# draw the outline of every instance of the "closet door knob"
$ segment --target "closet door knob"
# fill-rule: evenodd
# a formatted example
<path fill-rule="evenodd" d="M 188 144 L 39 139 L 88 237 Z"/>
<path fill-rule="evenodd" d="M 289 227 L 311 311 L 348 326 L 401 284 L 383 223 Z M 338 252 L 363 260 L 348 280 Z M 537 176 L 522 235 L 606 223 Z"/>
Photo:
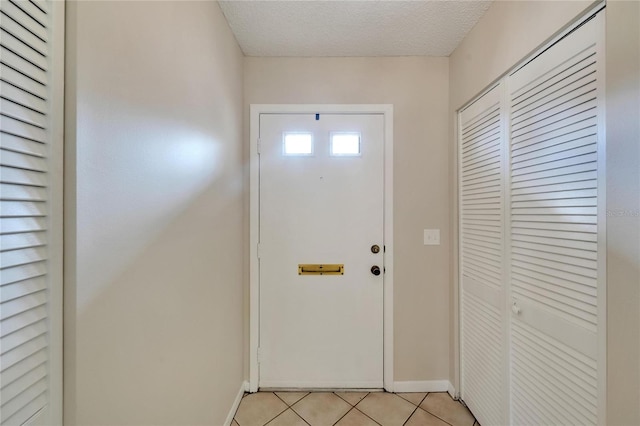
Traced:
<path fill-rule="evenodd" d="M 512 312 L 516 315 L 520 315 L 521 311 L 521 309 L 517 304 L 515 301 L 512 305 Z"/>

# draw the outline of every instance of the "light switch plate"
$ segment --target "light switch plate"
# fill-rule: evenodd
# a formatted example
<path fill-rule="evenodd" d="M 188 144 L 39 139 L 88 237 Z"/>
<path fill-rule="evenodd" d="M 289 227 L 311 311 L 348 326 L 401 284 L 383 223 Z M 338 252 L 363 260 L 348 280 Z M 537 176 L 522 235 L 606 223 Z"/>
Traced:
<path fill-rule="evenodd" d="M 440 229 L 425 229 L 424 232 L 424 245 L 440 245 Z"/>

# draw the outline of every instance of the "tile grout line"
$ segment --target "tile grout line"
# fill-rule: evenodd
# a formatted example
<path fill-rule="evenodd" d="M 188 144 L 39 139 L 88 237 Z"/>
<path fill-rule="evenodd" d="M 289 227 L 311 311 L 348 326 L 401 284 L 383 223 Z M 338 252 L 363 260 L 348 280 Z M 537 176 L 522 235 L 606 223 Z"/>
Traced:
<path fill-rule="evenodd" d="M 453 425 L 437 415 L 431 412 L 425 408 L 424 411 L 437 418 L 443 422 L 451 426 L 453 426 Z M 422 404 L 427 397 L 427 396 L 432 392 L 428 393 L 427 394 L 421 403 Z M 474 419 L 475 421 L 475 418 Z"/>
<path fill-rule="evenodd" d="M 240 403 L 236 409 L 236 411 L 232 419 L 231 426 L 233 426 L 233 422 L 235 422 L 239 425 L 237 426 L 241 426 L 236 417 L 240 407 Z M 246 391 L 245 391 L 241 399 L 241 402 L 248 394 Z"/>
<path fill-rule="evenodd" d="M 430 393 L 431 392 L 427 392 L 425 395 L 425 396 L 420 402 L 418 405 L 419 408 L 420 406 L 426 399 Z"/>
<path fill-rule="evenodd" d="M 375 423 L 379 425 L 381 424 L 374 419 L 362 411 L 358 409 L 358 408 L 354 406 L 353 408 L 357 411 L 364 415 L 366 417 L 373 421 Z"/>
<path fill-rule="evenodd" d="M 301 419 L 303 420 L 303 422 L 309 426 L 311 426 L 309 422 L 299 414 L 291 407 L 288 408 L 297 416 Z M 299 400 L 299 401 L 303 399 L 304 397 Z M 296 403 L 298 402 L 297 400 Z"/>
<path fill-rule="evenodd" d="M 366 394 L 363 398 L 358 401 L 358 403 L 354 404 L 353 404 L 342 397 L 335 392 L 332 392 L 333 394 L 337 396 L 341 399 L 346 402 L 353 407 L 354 407 L 368 396 L 371 392 L 365 392 Z"/>
<path fill-rule="evenodd" d="M 413 416 L 415 413 L 419 408 L 417 405 L 415 408 L 405 421 L 403 424 L 403 426 L 405 426 Z"/>
<path fill-rule="evenodd" d="M 418 409 L 420 409 L 433 416 L 437 418 L 448 425 L 453 426 L 452 424 L 441 418 L 433 413 L 432 413 L 426 409 L 421 408 L 420 405 L 425 401 L 427 397 L 431 392 L 427 392 L 425 396 L 416 407 L 416 408 L 409 417 L 403 424 L 403 426 L 408 422 Z M 475 422 L 475 418 L 474 416 L 474 420 Z"/>
<path fill-rule="evenodd" d="M 347 412 L 338 419 L 333 425 L 334 426 L 339 422 L 349 413 L 355 409 L 355 407 L 350 404 L 349 404 L 351 407 Z"/>
<path fill-rule="evenodd" d="M 418 410 L 419 409 L 421 409 L 420 405 L 422 404 L 429 394 L 429 392 L 428 391 L 425 395 L 415 407 L 416 407 L 409 417 L 407 419 L 403 424 L 403 426 L 405 426 L 413 416 Z M 406 399 L 401 397 L 402 396 L 398 395 L 399 396 L 403 399 L 407 400 Z M 412 402 L 410 401 L 406 400 L 409 402 Z M 424 410 L 425 412 L 427 411 L 425 410 Z"/>
<path fill-rule="evenodd" d="M 290 408 L 290 405 L 276 394 L 276 392 L 273 392 L 274 395 L 279 399 L 289 408 Z"/>
<path fill-rule="evenodd" d="M 418 404 L 416 404 L 400 395 L 400 393 L 393 393 L 408 402 L 419 407 L 429 394 L 431 392 L 426 392 L 424 397 L 422 398 Z"/>
<path fill-rule="evenodd" d="M 361 402 L 368 397 L 371 392 L 367 392 L 365 396 L 356 403 L 355 405 L 343 398 L 335 392 L 332 393 L 337 396 L 344 401 L 350 405 L 352 407 L 343 416 L 334 423 L 334 426 L 348 414 L 352 411 L 355 410 L 359 412 L 371 420 L 378 425 L 380 425 L 380 423 L 379 423 L 369 416 L 360 410 L 356 408 L 356 404 L 357 405 Z"/>
<path fill-rule="evenodd" d="M 307 394 L 301 398 L 289 407 L 294 413 L 304 421 L 307 425 L 311 426 L 309 422 L 299 413 L 293 408 L 293 405 L 295 405 L 310 395 L 311 395 L 312 392 L 307 392 Z"/>
<path fill-rule="evenodd" d="M 306 395 L 305 395 L 290 405 L 280 398 L 288 407 L 293 413 L 301 419 L 309 426 L 311 426 L 309 422 L 296 411 L 293 409 L 293 405 L 294 405 L 301 401 L 305 398 L 311 394 L 311 392 L 307 392 Z M 279 399 L 279 397 L 274 391 L 274 395 L 276 395 Z"/>
<path fill-rule="evenodd" d="M 375 423 L 379 425 L 381 424 L 378 422 L 370 416 L 361 410 L 357 408 L 358 403 L 359 404 L 371 394 L 371 392 L 370 392 L 355 405 L 352 407 L 355 409 L 366 417 L 373 421 Z M 387 393 L 386 391 L 382 393 Z"/>
<path fill-rule="evenodd" d="M 289 408 L 297 415 L 297 416 L 303 420 L 303 422 L 310 426 L 311 426 L 309 422 L 299 413 L 292 407 Z"/>
<path fill-rule="evenodd" d="M 428 394 L 428 392 L 420 402 L 420 404 L 416 405 L 415 404 L 415 408 L 405 421 L 403 424 L 403 426 L 405 426 L 413 416 L 418 409 L 420 409 L 419 405 L 422 403 Z M 402 400 L 403 399 L 400 395 L 397 396 L 400 396 Z M 411 401 L 407 401 L 405 398 L 405 401 L 409 402 Z"/>
<path fill-rule="evenodd" d="M 271 392 L 286 405 L 287 405 L 288 408 L 290 408 L 294 405 L 301 401 L 303 399 L 307 397 L 311 392 L 307 392 L 307 394 L 302 397 L 291 404 L 288 403 L 278 396 L 276 392 Z M 288 391 L 283 391 L 286 392 Z"/>
<path fill-rule="evenodd" d="M 265 426 L 274 420 L 289 409 L 291 407 L 287 407 L 286 409 L 279 413 L 274 417 L 266 422 L 263 426 Z"/>
<path fill-rule="evenodd" d="M 355 406 L 350 403 L 350 402 L 343 398 L 335 392 L 332 393 L 337 396 L 341 399 L 346 402 L 353 407 Z"/>
<path fill-rule="evenodd" d="M 296 401 L 292 404 L 290 405 L 276 394 L 274 390 L 273 394 L 284 403 L 287 407 L 288 408 L 273 419 L 268 422 L 264 425 L 266 426 L 271 422 L 284 413 L 289 410 L 290 410 L 297 416 L 305 423 L 309 426 L 311 426 L 303 417 L 294 410 L 293 410 L 292 406 L 300 401 L 310 394 L 309 393 Z"/>
<path fill-rule="evenodd" d="M 274 393 L 276 392 L 268 392 L 272 394 L 276 397 L 276 398 L 283 402 L 287 408 L 280 412 L 274 417 L 267 421 L 263 426 L 265 426 L 274 420 L 289 409 L 290 408 L 286 402 L 285 402 Z M 239 423 L 238 421 L 239 426 L 241 426 Z"/>

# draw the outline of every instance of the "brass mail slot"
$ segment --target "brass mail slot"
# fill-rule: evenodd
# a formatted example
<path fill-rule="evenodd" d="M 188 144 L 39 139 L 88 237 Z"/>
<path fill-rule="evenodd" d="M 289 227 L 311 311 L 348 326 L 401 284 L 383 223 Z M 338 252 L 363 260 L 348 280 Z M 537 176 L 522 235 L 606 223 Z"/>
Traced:
<path fill-rule="evenodd" d="M 344 264 L 298 264 L 298 271 L 299 275 L 344 275 Z"/>

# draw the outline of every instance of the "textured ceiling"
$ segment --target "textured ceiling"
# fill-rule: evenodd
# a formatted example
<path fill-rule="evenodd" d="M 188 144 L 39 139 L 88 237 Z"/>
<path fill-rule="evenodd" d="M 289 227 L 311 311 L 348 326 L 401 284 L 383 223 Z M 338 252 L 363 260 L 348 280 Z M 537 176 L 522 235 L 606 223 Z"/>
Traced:
<path fill-rule="evenodd" d="M 245 55 L 254 56 L 448 56 L 489 7 L 492 1 L 420 0 L 409 1 L 395 0 L 366 0 L 362 1 L 340 0 L 329 1 L 299 0 L 280 1 L 276 0 L 236 0 L 232 1 L 220 1 L 220 5 Z"/>

